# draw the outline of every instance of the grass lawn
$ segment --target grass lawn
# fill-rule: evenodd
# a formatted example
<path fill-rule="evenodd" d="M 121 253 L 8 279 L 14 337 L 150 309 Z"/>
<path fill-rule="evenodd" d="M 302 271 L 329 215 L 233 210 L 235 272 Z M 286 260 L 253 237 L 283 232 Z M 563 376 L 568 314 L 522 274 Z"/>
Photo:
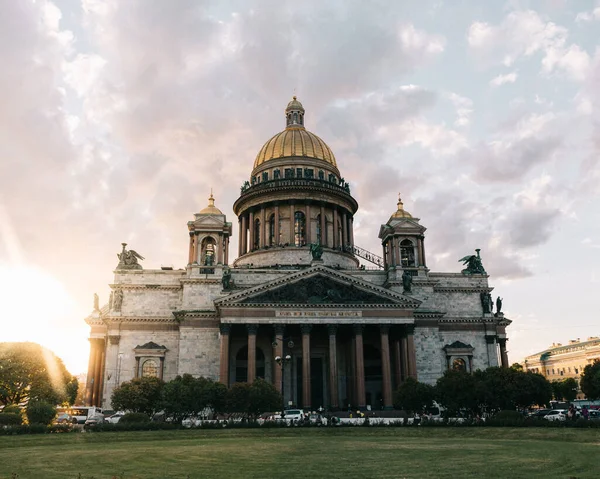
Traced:
<path fill-rule="evenodd" d="M 10 478 L 14 472 L 19 479 L 81 478 L 135 479 L 148 478 L 284 478 L 307 477 L 314 479 L 325 477 L 354 478 L 536 478 L 600 478 L 600 430 L 527 428 L 362 428 L 342 428 L 197 430 L 16 436 L 0 438 L 0 478 Z"/>

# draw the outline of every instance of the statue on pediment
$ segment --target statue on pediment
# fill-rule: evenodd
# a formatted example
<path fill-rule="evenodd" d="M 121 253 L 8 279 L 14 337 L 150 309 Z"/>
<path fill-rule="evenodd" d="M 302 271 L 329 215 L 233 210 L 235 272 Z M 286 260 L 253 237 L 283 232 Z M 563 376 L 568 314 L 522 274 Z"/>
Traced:
<path fill-rule="evenodd" d="M 226 268 L 223 272 L 222 281 L 223 289 L 226 290 L 230 290 L 233 286 L 233 282 L 232 275 L 230 269 Z"/>
<path fill-rule="evenodd" d="M 320 260 L 322 256 L 323 252 L 323 248 L 321 244 L 319 243 L 310 243 L 309 247 L 312 257 L 313 260 Z"/>
<path fill-rule="evenodd" d="M 97 293 L 94 293 L 94 301 L 93 303 L 94 311 L 100 311 L 99 304 L 99 297 Z"/>
<path fill-rule="evenodd" d="M 122 303 L 123 299 L 123 292 L 121 289 L 117 289 L 114 293 L 113 306 L 113 310 L 116 312 L 121 312 Z"/>
<path fill-rule="evenodd" d="M 404 270 L 402 276 L 403 292 L 406 293 L 411 293 L 412 291 L 412 275 L 406 270 Z"/>
<path fill-rule="evenodd" d="M 487 292 L 481 292 L 480 294 L 482 306 L 483 308 L 483 313 L 492 313 L 493 303 L 491 295 Z"/>
<path fill-rule="evenodd" d="M 134 250 L 126 250 L 127 243 L 122 243 L 122 252 L 118 254 L 119 263 L 116 269 L 143 269 L 141 265 L 137 261 L 146 259 L 143 257 Z"/>
<path fill-rule="evenodd" d="M 503 303 L 503 298 L 502 298 L 498 296 L 496 302 L 496 316 L 502 314 L 501 311 Z"/>

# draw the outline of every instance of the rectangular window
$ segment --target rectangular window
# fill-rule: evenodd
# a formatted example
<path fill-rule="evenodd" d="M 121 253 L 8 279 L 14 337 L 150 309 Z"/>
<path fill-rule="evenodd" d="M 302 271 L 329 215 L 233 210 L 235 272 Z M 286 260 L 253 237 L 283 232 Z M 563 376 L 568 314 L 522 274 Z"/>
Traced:
<path fill-rule="evenodd" d="M 318 177 L 320 180 L 324 180 L 324 171 L 322 170 L 321 169 L 318 173 Z"/>
<path fill-rule="evenodd" d="M 312 169 L 305 168 L 304 171 L 304 177 L 307 178 L 314 178 L 314 170 Z"/>
<path fill-rule="evenodd" d="M 280 177 L 280 171 L 279 169 L 275 169 L 274 172 L 274 179 L 279 179 Z"/>
<path fill-rule="evenodd" d="M 286 168 L 285 171 L 285 178 L 293 178 L 294 176 L 294 170 L 290 168 Z"/>
<path fill-rule="evenodd" d="M 302 168 L 297 168 L 296 170 L 296 174 L 297 178 L 302 178 Z"/>
<path fill-rule="evenodd" d="M 262 180 L 264 181 L 268 181 L 268 172 L 263 172 L 262 175 Z"/>

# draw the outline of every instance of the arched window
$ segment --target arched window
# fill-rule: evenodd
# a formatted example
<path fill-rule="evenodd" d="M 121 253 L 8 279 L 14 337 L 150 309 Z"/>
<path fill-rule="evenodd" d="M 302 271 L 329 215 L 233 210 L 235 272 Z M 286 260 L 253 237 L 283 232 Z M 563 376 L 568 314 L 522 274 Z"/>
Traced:
<path fill-rule="evenodd" d="M 258 249 L 260 244 L 260 233 L 261 227 L 259 218 L 254 221 L 254 240 L 253 249 Z"/>
<path fill-rule="evenodd" d="M 322 235 L 321 222 L 321 216 L 320 213 L 317 217 L 316 222 L 317 220 L 316 227 L 316 233 L 317 239 L 316 237 L 317 244 L 319 244 L 323 245 L 324 243 Z"/>
<path fill-rule="evenodd" d="M 457 358 L 453 360 L 452 364 L 452 368 L 453 370 L 462 371 L 466 371 L 466 364 L 463 358 Z"/>
<path fill-rule="evenodd" d="M 295 241 L 294 242 L 297 247 L 303 246 L 306 244 L 305 231 L 305 217 L 304 212 L 298 211 L 295 213 L 294 230 L 294 237 Z"/>
<path fill-rule="evenodd" d="M 158 367 L 157 362 L 153 359 L 149 359 L 145 361 L 144 362 L 142 366 L 142 377 L 158 377 Z"/>
<path fill-rule="evenodd" d="M 406 239 L 400 243 L 400 251 L 401 263 L 402 267 L 415 267 L 415 256 L 413 243 L 410 240 Z"/>
<path fill-rule="evenodd" d="M 295 111 L 293 114 L 293 123 L 296 124 L 298 123 L 298 115 Z"/>
<path fill-rule="evenodd" d="M 211 266 L 215 264 L 215 260 L 216 246 L 215 240 L 211 237 L 207 237 L 202 241 L 201 248 L 201 264 L 207 266 Z"/>
<path fill-rule="evenodd" d="M 247 382 L 248 378 L 248 368 L 247 364 L 248 360 L 248 348 L 247 345 L 241 348 L 236 355 L 236 363 L 235 372 L 236 370 L 235 382 Z M 256 377 L 265 379 L 265 356 L 261 348 L 256 348 Z"/>

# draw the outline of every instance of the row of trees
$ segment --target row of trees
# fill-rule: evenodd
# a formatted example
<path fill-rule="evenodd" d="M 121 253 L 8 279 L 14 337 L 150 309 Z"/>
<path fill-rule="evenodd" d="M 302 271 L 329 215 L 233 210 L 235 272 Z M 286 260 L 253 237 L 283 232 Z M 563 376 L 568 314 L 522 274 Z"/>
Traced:
<path fill-rule="evenodd" d="M 112 407 L 116 410 L 122 410 L 152 415 L 159 411 L 164 411 L 166 417 L 171 417 L 178 422 L 188 417 L 200 415 L 209 408 L 216 413 L 241 413 L 250 418 L 256 418 L 261 412 L 279 410 L 282 403 L 282 396 L 273 385 L 261 379 L 255 380 L 252 384 L 246 383 L 236 383 L 230 389 L 218 382 L 202 377 L 196 378 L 188 374 L 184 374 L 166 383 L 157 378 L 137 378 L 124 383 L 113 391 L 111 398 Z"/>

